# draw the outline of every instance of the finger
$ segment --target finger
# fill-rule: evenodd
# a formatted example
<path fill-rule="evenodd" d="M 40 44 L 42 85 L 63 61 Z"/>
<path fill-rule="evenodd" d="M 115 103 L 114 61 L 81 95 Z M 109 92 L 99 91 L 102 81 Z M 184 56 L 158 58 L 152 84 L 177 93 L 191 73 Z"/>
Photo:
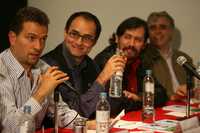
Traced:
<path fill-rule="evenodd" d="M 57 74 L 57 75 L 53 77 L 57 80 L 58 80 L 68 77 L 69 78 L 66 73 L 62 73 L 61 74 Z"/>
<path fill-rule="evenodd" d="M 177 90 L 177 95 L 184 96 L 185 96 L 185 93 L 183 91 L 179 90 L 178 92 Z"/>
<path fill-rule="evenodd" d="M 50 73 L 52 76 L 60 75 L 58 74 L 63 74 L 67 75 L 67 74 L 59 70 L 55 70 Z"/>
<path fill-rule="evenodd" d="M 46 74 L 49 74 L 58 69 L 58 67 L 56 66 L 52 66 L 48 68 L 46 72 Z"/>

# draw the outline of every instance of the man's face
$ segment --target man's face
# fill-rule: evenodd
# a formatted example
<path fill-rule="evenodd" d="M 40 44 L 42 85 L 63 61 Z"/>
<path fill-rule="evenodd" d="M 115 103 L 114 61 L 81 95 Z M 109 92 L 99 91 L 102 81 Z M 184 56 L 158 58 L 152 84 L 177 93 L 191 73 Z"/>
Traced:
<path fill-rule="evenodd" d="M 145 46 L 144 37 L 145 31 L 143 27 L 139 27 L 135 29 L 130 29 L 125 31 L 123 35 L 119 37 L 117 37 L 117 42 L 115 43 L 117 43 L 119 48 L 122 49 L 126 56 L 127 56 L 128 60 L 134 58 L 138 56 L 141 51 L 144 47 Z"/>
<path fill-rule="evenodd" d="M 71 55 L 80 60 L 82 60 L 90 51 L 96 42 L 95 38 L 96 32 L 96 24 L 92 21 L 86 19 L 82 17 L 76 17 L 72 22 L 68 30 L 69 31 L 65 31 L 65 40 L 64 38 L 67 47 L 69 50 L 71 54 Z"/>
<path fill-rule="evenodd" d="M 10 31 L 9 34 L 9 38 L 12 52 L 17 59 L 22 65 L 24 67 L 29 67 L 37 63 L 43 50 L 45 46 L 45 42 L 47 37 L 48 30 L 47 27 L 37 24 L 39 23 L 29 22 L 25 22 L 22 27 L 22 30 L 17 36 L 14 32 Z"/>
<path fill-rule="evenodd" d="M 150 22 L 148 25 L 149 29 L 149 35 L 151 43 L 152 44 L 159 48 L 165 47 L 165 46 L 169 45 L 169 44 L 172 39 L 173 31 L 172 27 L 170 27 L 170 23 L 169 20 L 164 17 L 160 17 L 151 21 Z"/>

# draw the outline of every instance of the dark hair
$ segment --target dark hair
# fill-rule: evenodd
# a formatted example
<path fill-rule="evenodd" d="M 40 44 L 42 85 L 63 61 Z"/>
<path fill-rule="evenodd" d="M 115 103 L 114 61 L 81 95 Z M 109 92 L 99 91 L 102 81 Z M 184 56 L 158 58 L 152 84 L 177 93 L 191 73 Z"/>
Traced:
<path fill-rule="evenodd" d="M 23 7 L 25 8 L 21 8 L 16 14 L 16 15 L 11 23 L 9 27 L 9 30 L 15 32 L 17 34 L 19 34 L 21 32 L 22 28 L 24 22 L 28 22 L 28 21 L 37 23 L 48 28 L 49 20 L 48 16 L 42 11 L 40 9 L 33 7 Z"/>
<path fill-rule="evenodd" d="M 65 28 L 66 31 L 68 31 L 71 24 L 74 19 L 76 19 L 76 18 L 81 16 L 82 17 L 87 20 L 94 21 L 94 22 L 96 25 L 96 33 L 95 40 L 97 40 L 98 39 L 101 32 L 101 25 L 99 19 L 94 15 L 88 12 L 82 11 L 81 12 L 77 12 L 71 15 L 66 23 Z"/>
<path fill-rule="evenodd" d="M 146 21 L 143 20 L 137 17 L 132 17 L 125 19 L 118 27 L 116 33 L 116 34 L 118 37 L 122 36 L 125 32 L 126 30 L 131 29 L 135 29 L 141 27 L 143 27 L 145 32 L 144 35 L 144 40 L 146 43 L 148 36 L 148 27 Z M 112 36 L 109 40 L 109 41 L 111 44 L 115 42 L 115 34 L 114 32 Z"/>
<path fill-rule="evenodd" d="M 162 12 L 152 12 L 148 17 L 147 22 L 149 23 L 154 20 L 159 19 L 157 18 L 163 17 L 167 19 L 168 19 L 168 20 L 170 23 L 171 28 L 175 29 L 173 28 L 175 28 L 175 23 L 173 18 L 165 11 L 160 11 Z"/>

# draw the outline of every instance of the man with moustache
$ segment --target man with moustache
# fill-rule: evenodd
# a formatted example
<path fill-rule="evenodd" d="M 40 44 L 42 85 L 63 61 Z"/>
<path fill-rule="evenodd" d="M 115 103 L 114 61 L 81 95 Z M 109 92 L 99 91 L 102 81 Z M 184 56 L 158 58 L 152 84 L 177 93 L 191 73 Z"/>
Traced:
<path fill-rule="evenodd" d="M 144 49 L 148 36 L 148 32 L 147 23 L 143 20 L 139 18 L 135 17 L 130 17 L 122 22 L 118 27 L 116 33 L 109 39 L 110 45 L 107 47 L 94 58 L 95 62 L 99 65 L 100 69 L 102 69 L 107 61 L 111 56 L 115 54 L 116 50 L 117 49 L 118 49 L 122 50 L 127 58 L 127 61 L 126 66 L 124 70 L 123 77 L 123 92 L 124 96 L 123 97 L 118 99 L 114 98 L 110 98 L 111 106 L 111 114 L 114 115 L 118 113 L 124 108 L 128 111 L 130 110 L 137 109 L 141 108 L 141 103 L 142 84 L 143 78 L 145 75 L 145 70 L 142 66 L 140 54 L 143 49 Z M 165 91 L 156 83 L 156 89 L 155 96 L 156 94 L 155 103 L 156 105 L 160 105 L 164 103 L 167 100 Z M 163 100 L 158 100 L 158 95 L 163 97 Z M 107 84 L 107 88 L 109 91 L 109 84 Z"/>

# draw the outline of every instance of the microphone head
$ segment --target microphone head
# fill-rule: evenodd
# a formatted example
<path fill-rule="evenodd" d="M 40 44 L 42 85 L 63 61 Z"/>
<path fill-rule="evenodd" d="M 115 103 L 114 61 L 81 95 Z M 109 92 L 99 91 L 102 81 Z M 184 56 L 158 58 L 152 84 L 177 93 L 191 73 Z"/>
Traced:
<path fill-rule="evenodd" d="M 180 66 L 181 64 L 181 66 L 187 62 L 187 59 L 183 56 L 179 56 L 176 61 Z"/>

